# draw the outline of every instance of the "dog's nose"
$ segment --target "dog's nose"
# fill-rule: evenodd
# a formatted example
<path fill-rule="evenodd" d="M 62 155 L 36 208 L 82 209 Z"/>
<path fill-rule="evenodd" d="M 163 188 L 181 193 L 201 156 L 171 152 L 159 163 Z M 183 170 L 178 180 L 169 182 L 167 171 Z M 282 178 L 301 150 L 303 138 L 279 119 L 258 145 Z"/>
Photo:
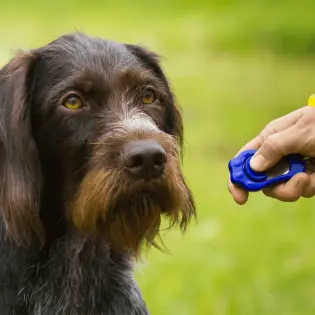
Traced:
<path fill-rule="evenodd" d="M 167 160 L 165 151 L 161 145 L 158 142 L 149 140 L 143 140 L 141 141 L 134 141 L 127 144 L 124 150 L 124 154 L 123 159 L 125 169 L 127 170 L 129 174 L 136 178 L 150 179 L 159 177 L 163 172 L 166 160 Z"/>

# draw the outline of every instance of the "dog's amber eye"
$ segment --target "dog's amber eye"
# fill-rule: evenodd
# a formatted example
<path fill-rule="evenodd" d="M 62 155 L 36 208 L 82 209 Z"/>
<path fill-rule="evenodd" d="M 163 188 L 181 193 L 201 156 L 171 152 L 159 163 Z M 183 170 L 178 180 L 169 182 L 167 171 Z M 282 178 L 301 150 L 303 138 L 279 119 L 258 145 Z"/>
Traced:
<path fill-rule="evenodd" d="M 79 97 L 75 95 L 71 95 L 63 102 L 63 106 L 67 108 L 68 109 L 74 110 L 79 109 L 83 107 L 83 103 L 82 101 Z"/>
<path fill-rule="evenodd" d="M 150 104 L 154 103 L 155 99 L 156 101 L 156 96 L 154 92 L 155 91 L 149 90 L 145 90 L 147 91 L 144 91 L 141 97 L 141 100 L 143 104 Z"/>

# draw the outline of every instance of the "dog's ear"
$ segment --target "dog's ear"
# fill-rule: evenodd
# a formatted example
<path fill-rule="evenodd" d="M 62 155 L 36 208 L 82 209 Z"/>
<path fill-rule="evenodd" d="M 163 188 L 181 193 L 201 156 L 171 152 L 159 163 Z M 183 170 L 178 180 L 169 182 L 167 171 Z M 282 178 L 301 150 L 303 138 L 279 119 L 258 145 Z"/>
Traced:
<path fill-rule="evenodd" d="M 36 59 L 35 53 L 31 52 L 19 52 L 11 61 L 0 70 L 0 213 L 5 223 L 7 235 L 15 241 L 22 243 L 29 240 L 35 235 L 41 238 L 42 234 L 42 228 L 38 212 L 40 199 L 41 183 L 41 168 L 35 143 L 32 137 L 30 96 L 30 85 L 32 68 Z"/>
<path fill-rule="evenodd" d="M 174 94 L 172 92 L 169 81 L 167 79 L 160 65 L 160 56 L 153 52 L 143 47 L 135 45 L 127 44 L 126 46 L 129 51 L 142 63 L 144 67 L 152 71 L 165 85 L 169 93 L 170 99 L 170 104 L 166 108 L 166 132 L 177 137 L 181 146 L 182 146 L 183 142 L 183 127 L 181 109 L 176 102 Z"/>

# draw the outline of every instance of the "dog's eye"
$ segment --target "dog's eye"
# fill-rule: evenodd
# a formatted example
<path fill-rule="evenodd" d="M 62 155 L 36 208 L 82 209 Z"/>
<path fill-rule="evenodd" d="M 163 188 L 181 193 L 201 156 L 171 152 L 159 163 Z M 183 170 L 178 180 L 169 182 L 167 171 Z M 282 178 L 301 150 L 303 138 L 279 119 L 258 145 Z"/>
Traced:
<path fill-rule="evenodd" d="M 143 104 L 150 104 L 154 103 L 155 99 L 156 101 L 156 96 L 154 91 L 149 89 L 145 91 L 144 91 L 141 96 L 141 100 Z"/>
<path fill-rule="evenodd" d="M 68 109 L 75 110 L 79 109 L 83 107 L 83 103 L 81 99 L 76 95 L 69 95 L 71 96 L 67 97 L 63 103 L 63 106 L 67 108 Z"/>

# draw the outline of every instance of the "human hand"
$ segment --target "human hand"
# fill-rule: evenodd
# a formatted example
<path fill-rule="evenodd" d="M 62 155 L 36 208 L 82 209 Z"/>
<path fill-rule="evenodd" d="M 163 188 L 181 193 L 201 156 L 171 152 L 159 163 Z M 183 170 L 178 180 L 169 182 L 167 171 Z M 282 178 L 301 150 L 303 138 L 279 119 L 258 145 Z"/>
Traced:
<path fill-rule="evenodd" d="M 256 171 L 261 172 L 271 168 L 281 160 L 285 155 L 298 153 L 306 157 L 315 157 L 315 108 L 311 106 L 306 106 L 271 122 L 263 129 L 259 135 L 244 146 L 238 153 L 251 149 L 256 149 L 257 151 L 250 162 L 250 166 Z M 288 181 L 269 188 L 264 189 L 263 192 L 266 196 L 289 202 L 295 201 L 302 197 L 308 198 L 315 195 L 315 169 L 311 159 L 307 165 L 307 171 L 296 175 Z M 248 192 L 235 185 L 229 179 L 228 184 L 228 188 L 234 199 L 239 204 L 245 204 L 248 198 Z"/>

